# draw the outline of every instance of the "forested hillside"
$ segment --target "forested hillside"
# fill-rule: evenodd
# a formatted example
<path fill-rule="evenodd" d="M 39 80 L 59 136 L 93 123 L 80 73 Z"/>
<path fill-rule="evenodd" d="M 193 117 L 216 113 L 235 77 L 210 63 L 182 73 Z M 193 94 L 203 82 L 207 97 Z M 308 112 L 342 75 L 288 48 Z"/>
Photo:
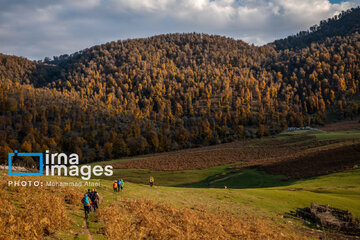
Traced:
<path fill-rule="evenodd" d="M 308 34 L 304 41 L 293 37 L 260 47 L 250 45 L 240 40 L 205 34 L 169 34 L 140 39 L 112 42 L 86 49 L 76 53 L 35 62 L 22 58 L 0 55 L 0 152 L 3 156 L 15 149 L 22 151 L 43 151 L 47 149 L 78 153 L 84 162 L 88 162 L 130 155 L 173 150 L 232 141 L 238 139 L 274 134 L 290 126 L 301 126 L 325 123 L 329 115 L 336 119 L 350 118 L 359 114 L 360 44 L 360 35 L 357 31 L 359 24 L 358 9 L 354 9 L 321 24 L 314 34 Z M 332 32 L 322 41 L 318 41 L 317 37 L 309 38 L 318 32 Z M 339 32 L 338 23 L 347 25 Z"/>
<path fill-rule="evenodd" d="M 319 25 L 316 24 L 306 31 L 302 31 L 297 34 L 292 36 L 288 36 L 287 38 L 274 41 L 274 43 L 278 49 L 291 49 L 293 48 L 298 49 L 306 47 L 315 42 L 319 43 L 324 42 L 327 38 L 337 36 L 342 36 L 357 32 L 360 32 L 360 7 L 356 8 L 353 8 L 343 12 L 333 17 L 326 20 L 321 21 Z"/>

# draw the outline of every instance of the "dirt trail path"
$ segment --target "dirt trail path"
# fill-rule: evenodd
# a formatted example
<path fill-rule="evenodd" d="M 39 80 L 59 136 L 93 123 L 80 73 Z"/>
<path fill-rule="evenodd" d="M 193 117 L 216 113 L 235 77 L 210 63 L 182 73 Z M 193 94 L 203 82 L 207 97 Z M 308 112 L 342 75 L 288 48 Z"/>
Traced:
<path fill-rule="evenodd" d="M 85 218 L 83 221 L 83 231 L 86 235 L 87 233 L 88 240 L 92 240 L 93 239 L 91 234 L 88 228 L 88 222 L 85 221 Z"/>
<path fill-rule="evenodd" d="M 241 171 L 240 173 L 230 174 L 222 178 L 213 180 L 209 182 L 209 184 L 213 184 L 219 182 L 224 181 L 235 176 L 238 176 L 243 174 Z"/>
<path fill-rule="evenodd" d="M 93 214 L 97 214 L 92 211 L 91 214 L 91 218 L 89 213 L 89 218 L 87 222 L 84 217 L 84 212 L 79 210 L 77 215 L 75 216 L 82 219 L 82 227 L 79 223 L 77 232 L 74 237 L 75 240 L 84 239 L 92 240 L 95 238 L 96 240 L 99 236 L 101 239 L 105 236 L 101 234 L 97 234 L 99 226 L 98 223 L 89 225 L 94 220 L 89 220 L 94 218 Z M 106 199 L 111 199 L 110 196 L 114 195 L 114 194 L 111 187 L 111 189 L 104 188 L 99 195 L 99 208 L 101 208 L 105 205 L 108 204 L 113 201 L 116 201 L 119 195 L 115 194 L 115 198 L 111 201 Z M 92 233 L 90 231 L 91 229 Z"/>

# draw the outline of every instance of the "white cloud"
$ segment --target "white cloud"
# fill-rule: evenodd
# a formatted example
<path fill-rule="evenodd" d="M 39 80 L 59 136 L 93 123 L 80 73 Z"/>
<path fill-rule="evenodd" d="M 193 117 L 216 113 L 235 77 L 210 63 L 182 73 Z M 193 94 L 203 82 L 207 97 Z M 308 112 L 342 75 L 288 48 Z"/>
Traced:
<path fill-rule="evenodd" d="M 66 5 L 69 5 L 75 8 L 80 9 L 90 9 L 98 6 L 102 3 L 101 2 L 100 0 L 66 0 L 64 1 Z"/>
<path fill-rule="evenodd" d="M 53 1 L 43 0 L 23 1 L 0 0 L 0 52 L 30 57 L 35 59 L 77 51 L 83 48 L 113 40 L 149 36 L 162 33 L 177 32 L 201 32 L 224 35 L 242 39 L 255 44 L 261 44 L 307 29 L 321 20 L 330 17 L 339 12 L 359 4 L 359 0 L 334 4 L 326 0 L 185 0 L 65 0 Z"/>

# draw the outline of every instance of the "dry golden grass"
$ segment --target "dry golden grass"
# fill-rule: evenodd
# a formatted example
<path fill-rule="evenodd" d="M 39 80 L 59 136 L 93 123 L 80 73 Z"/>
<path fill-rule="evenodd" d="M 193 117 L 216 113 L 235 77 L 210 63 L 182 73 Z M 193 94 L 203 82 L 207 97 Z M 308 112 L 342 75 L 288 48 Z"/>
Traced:
<path fill-rule="evenodd" d="M 277 174 L 287 176 L 287 179 L 297 179 L 329 174 L 351 169 L 356 165 L 360 163 L 360 144 L 355 144 L 351 141 L 348 143 L 344 141 L 343 145 L 338 145 L 315 149 L 307 152 L 301 152 L 294 154 L 276 158 L 272 158 L 262 159 L 258 161 L 248 162 L 235 165 L 234 168 L 254 167 L 261 166 L 270 174 Z"/>
<path fill-rule="evenodd" d="M 7 187 L 7 181 L 10 180 L 20 179 L 21 178 L 6 177 L 2 176 L 0 183 L 0 239 L 5 239 L 9 240 L 16 239 L 39 239 L 52 234 L 61 229 L 67 229 L 70 225 L 70 220 L 66 212 L 66 202 L 69 203 L 74 204 L 81 199 L 81 194 L 78 189 L 65 187 Z"/>
<path fill-rule="evenodd" d="M 148 169 L 158 171 L 178 171 L 198 169 L 204 169 L 212 167 L 241 162 L 240 167 L 258 166 L 262 162 L 279 162 L 285 159 L 291 159 L 295 156 L 302 155 L 309 152 L 323 150 L 324 146 L 341 143 L 345 143 L 350 139 L 335 139 L 331 140 L 317 141 L 315 136 L 309 135 L 297 136 L 281 140 L 271 138 L 267 138 L 263 140 L 241 141 L 199 148 L 189 149 L 166 153 L 162 153 L 147 155 L 133 159 L 115 162 L 111 164 L 115 169 Z"/>
<path fill-rule="evenodd" d="M 114 203 L 101 209 L 98 216 L 99 220 L 104 222 L 104 233 L 108 239 L 120 239 L 124 240 L 129 239 L 194 239 L 259 239 L 295 239 L 294 236 L 290 235 L 284 230 L 274 228 L 265 220 L 249 219 L 243 220 L 226 213 L 219 213 L 215 215 L 206 213 L 205 211 L 188 209 L 187 208 L 177 209 L 166 205 L 158 204 L 148 200 L 131 200 L 127 199 L 119 203 Z M 299 239 L 299 235 L 295 237 Z"/>

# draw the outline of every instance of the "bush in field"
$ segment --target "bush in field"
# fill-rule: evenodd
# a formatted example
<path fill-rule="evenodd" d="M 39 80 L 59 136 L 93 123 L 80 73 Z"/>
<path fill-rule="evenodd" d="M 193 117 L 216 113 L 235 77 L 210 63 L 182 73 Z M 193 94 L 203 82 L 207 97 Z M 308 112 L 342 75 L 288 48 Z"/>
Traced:
<path fill-rule="evenodd" d="M 81 199 L 79 191 L 74 188 L 52 187 L 7 187 L 7 180 L 19 180 L 8 177 L 2 177 L 0 184 L 0 239 L 39 239 L 52 234 L 61 229 L 65 229 L 70 226 L 70 220 L 66 212 L 66 204 L 65 199 L 69 203 L 74 204 L 76 199 Z"/>
<path fill-rule="evenodd" d="M 176 209 L 169 206 L 154 203 L 147 200 L 125 200 L 120 203 L 114 203 L 105 207 L 99 211 L 98 217 L 100 221 L 104 221 L 104 234 L 110 239 L 119 239 L 123 240 L 128 239 L 292 239 L 292 236 L 282 233 L 276 229 L 271 228 L 268 223 L 262 220 L 253 220 L 249 221 L 241 220 L 225 213 L 220 213 L 216 215 L 212 215 L 208 214 L 204 211 L 185 209 Z"/>

